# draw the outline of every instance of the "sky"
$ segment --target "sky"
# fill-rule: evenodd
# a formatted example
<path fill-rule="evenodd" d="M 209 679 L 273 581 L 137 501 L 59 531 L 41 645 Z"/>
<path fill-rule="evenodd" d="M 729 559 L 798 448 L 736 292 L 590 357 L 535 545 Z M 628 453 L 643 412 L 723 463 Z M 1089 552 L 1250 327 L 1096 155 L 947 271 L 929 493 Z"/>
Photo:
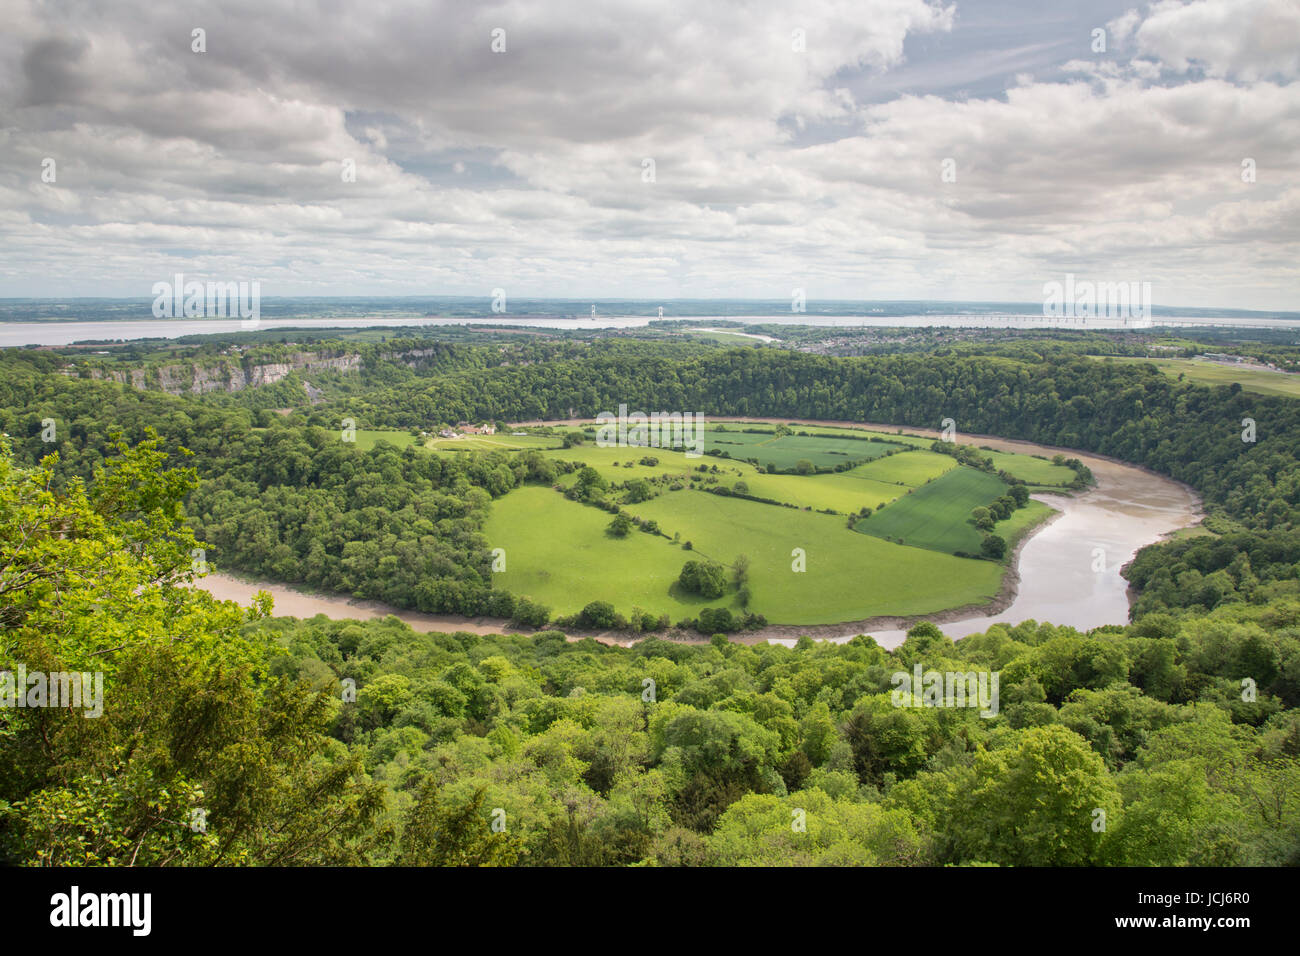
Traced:
<path fill-rule="evenodd" d="M 1149 282 L 1156 305 L 1300 310 L 1300 0 L 1164 0 L 1151 4 L 1026 0 L 741 0 L 533 0 L 250 0 L 212 4 L 134 0 L 0 0 L 0 297 L 146 296 L 178 272 L 201 281 L 259 281 L 262 295 L 493 295 L 575 298 L 725 298 L 930 299 L 1038 302 L 1051 281 Z"/>

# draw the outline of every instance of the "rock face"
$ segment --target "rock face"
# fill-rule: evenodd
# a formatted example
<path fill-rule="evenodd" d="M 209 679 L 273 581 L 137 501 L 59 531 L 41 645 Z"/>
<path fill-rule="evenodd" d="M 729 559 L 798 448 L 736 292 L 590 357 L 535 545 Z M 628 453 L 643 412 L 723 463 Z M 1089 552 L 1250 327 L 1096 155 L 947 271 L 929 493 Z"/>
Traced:
<path fill-rule="evenodd" d="M 106 370 L 93 368 L 81 372 L 97 379 L 106 379 L 129 385 L 139 390 L 156 389 L 175 395 L 187 394 L 200 395 L 215 391 L 232 392 L 273 384 L 296 372 L 338 371 L 344 373 L 359 373 L 363 366 L 362 356 L 357 353 L 330 355 L 313 352 L 296 352 L 281 362 L 252 364 L 235 356 L 198 363 L 178 363 L 147 369 Z M 445 351 L 434 348 L 379 353 L 380 361 L 398 362 L 413 368 L 431 365 Z M 314 404 L 321 392 L 309 390 L 309 396 Z M 64 374 L 78 374 L 72 367 L 63 370 Z"/>
<path fill-rule="evenodd" d="M 432 348 L 426 349 L 412 349 L 399 352 L 385 352 L 380 354 L 380 358 L 389 361 L 399 362 L 411 367 L 421 366 L 429 364 L 429 359 L 440 354 L 441 350 Z"/>
<path fill-rule="evenodd" d="M 285 362 L 246 365 L 233 358 L 206 365 L 186 363 L 160 366 L 156 370 L 156 381 L 152 382 L 146 369 L 116 370 L 89 369 L 91 377 L 112 380 L 142 390 L 156 388 L 174 395 L 187 394 L 199 395 L 216 391 L 235 392 L 248 388 L 274 384 L 296 371 L 317 371 L 332 370 L 347 373 L 358 373 L 363 365 L 360 354 L 346 354 L 339 356 L 325 356 L 315 353 L 304 352 L 292 354 Z"/>
<path fill-rule="evenodd" d="M 93 378 L 114 381 L 120 384 L 128 384 L 139 390 L 144 390 L 146 386 L 146 371 L 142 369 L 134 369 L 123 371 L 105 371 L 97 369 L 89 369 L 89 375 Z M 68 376 L 73 373 L 65 369 L 61 373 Z"/>

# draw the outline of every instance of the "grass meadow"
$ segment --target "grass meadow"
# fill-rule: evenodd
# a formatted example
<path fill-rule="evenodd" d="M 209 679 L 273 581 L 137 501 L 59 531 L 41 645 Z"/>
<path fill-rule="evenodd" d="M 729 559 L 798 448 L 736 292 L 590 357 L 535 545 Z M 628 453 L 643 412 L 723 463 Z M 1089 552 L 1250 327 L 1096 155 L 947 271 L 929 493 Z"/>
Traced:
<path fill-rule="evenodd" d="M 983 457 L 991 458 L 997 469 L 1004 470 L 1031 485 L 1050 487 L 1067 487 L 1074 481 L 1076 475 L 1073 470 L 1062 465 L 1055 465 L 1050 461 L 1026 455 L 987 450 L 982 448 L 978 450 Z"/>
<path fill-rule="evenodd" d="M 358 450 L 367 451 L 374 447 L 380 440 L 393 445 L 400 449 L 417 442 L 418 438 L 407 431 L 401 430 L 357 429 L 355 436 L 355 444 Z"/>
<path fill-rule="evenodd" d="M 1244 391 L 1270 396 L 1300 397 L 1300 374 L 1264 369 L 1247 368 L 1191 359 L 1174 359 L 1105 357 L 1098 360 L 1129 363 L 1150 363 L 1172 378 L 1184 377 L 1188 381 L 1209 386 L 1220 386 L 1238 383 Z"/>
<path fill-rule="evenodd" d="M 683 562 L 700 556 L 730 567 L 741 554 L 750 561 L 750 609 L 774 624 L 830 624 L 876 616 L 922 614 L 991 599 L 999 591 L 1003 564 L 955 556 L 954 552 L 978 553 L 984 535 L 969 522 L 971 510 L 1003 494 L 1008 486 L 995 476 L 958 464 L 954 457 L 929 451 L 930 439 L 902 440 L 904 451 L 886 454 L 900 445 L 853 440 L 831 434 L 780 436 L 729 431 L 709 433 L 736 458 L 693 457 L 668 449 L 596 446 L 593 440 L 564 450 L 555 435 L 500 435 L 428 441 L 425 446 L 437 452 L 539 449 L 548 457 L 592 467 L 608 480 L 614 500 L 621 498 L 620 484 L 636 478 L 650 479 L 654 496 L 645 502 L 621 504 L 625 512 L 657 523 L 664 537 L 635 530 L 623 539 L 606 534 L 612 515 L 599 508 L 573 501 L 549 487 L 525 486 L 495 501 L 485 530 L 490 546 L 506 550 L 506 570 L 496 576 L 496 584 L 545 604 L 557 614 L 573 614 L 595 599 L 609 602 L 626 615 L 635 608 L 676 621 L 697 616 L 700 608 L 724 606 L 740 612 L 734 590 L 714 601 L 682 593 L 676 584 Z M 1000 468 L 1036 486 L 1060 486 L 1074 479 L 1071 470 L 1025 455 L 986 451 Z M 994 528 L 1011 546 L 1052 511 L 1048 506 L 1034 501 Z M 860 460 L 848 470 L 810 475 L 768 473 L 740 457 L 758 457 L 779 468 L 805 457 L 819 464 Z M 875 513 L 850 528 L 846 519 L 866 506 Z M 802 549 L 805 571 L 794 571 L 796 549 Z M 578 477 L 575 471 L 556 480 L 569 488 Z M 756 501 L 734 495 L 742 493 L 792 506 Z M 703 489 L 720 487 L 734 492 L 723 496 Z"/>
<path fill-rule="evenodd" d="M 900 445 L 844 436 L 795 434 L 778 436 L 773 433 L 747 432 L 732 430 L 732 425 L 725 432 L 711 427 L 705 433 L 705 450 L 722 450 L 731 458 L 744 460 L 753 459 L 760 465 L 785 470 L 793 469 L 804 459 L 817 468 L 833 468 L 839 465 L 876 459 L 898 449 Z"/>
<path fill-rule="evenodd" d="M 983 535 L 969 520 L 973 508 L 986 505 L 1006 491 L 1007 485 L 996 477 L 966 466 L 958 466 L 938 479 L 923 486 L 857 523 L 854 529 L 864 534 L 950 554 L 956 551 L 979 553 Z"/>
<path fill-rule="evenodd" d="M 990 599 L 1001 585 L 1001 565 L 894 544 L 849 530 L 842 518 L 688 490 L 667 493 L 624 509 L 639 517 L 655 520 L 667 535 L 680 535 L 679 543 L 637 531 L 620 540 L 604 533 L 611 516 L 600 509 L 570 501 L 550 488 L 524 487 L 496 501 L 485 532 L 491 546 L 506 549 L 506 571 L 498 575 L 498 584 L 550 606 L 556 613 L 574 613 L 593 600 L 606 600 L 625 613 L 636 607 L 677 620 L 695 616 L 703 606 L 735 606 L 733 594 L 711 601 L 681 594 L 674 585 L 684 561 L 703 556 L 728 566 L 742 553 L 750 559 L 751 609 L 775 624 L 830 624 L 872 616 L 920 614 Z M 804 572 L 793 570 L 795 548 L 804 551 Z"/>

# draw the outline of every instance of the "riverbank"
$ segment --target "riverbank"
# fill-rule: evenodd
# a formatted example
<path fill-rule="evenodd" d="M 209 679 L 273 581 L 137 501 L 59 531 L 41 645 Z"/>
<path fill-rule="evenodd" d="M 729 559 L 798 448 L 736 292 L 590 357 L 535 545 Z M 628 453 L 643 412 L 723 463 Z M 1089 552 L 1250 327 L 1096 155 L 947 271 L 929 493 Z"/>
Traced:
<path fill-rule="evenodd" d="M 274 600 L 274 615 L 307 619 L 322 613 L 333 619 L 350 619 L 365 620 L 393 616 L 402 620 L 418 632 L 467 632 L 477 634 L 511 633 L 518 630 L 505 619 L 428 614 L 400 608 L 376 601 L 351 599 L 343 595 L 298 588 L 292 585 L 264 581 L 237 573 L 213 572 L 199 580 L 199 586 L 221 600 L 231 600 L 246 606 L 260 589 L 268 592 Z"/>

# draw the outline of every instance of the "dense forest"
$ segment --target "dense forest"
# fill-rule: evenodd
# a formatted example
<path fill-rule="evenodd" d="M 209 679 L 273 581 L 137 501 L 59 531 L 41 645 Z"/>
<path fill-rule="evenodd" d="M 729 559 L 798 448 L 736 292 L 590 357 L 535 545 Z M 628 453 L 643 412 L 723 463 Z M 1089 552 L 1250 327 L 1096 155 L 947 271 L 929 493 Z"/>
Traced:
<path fill-rule="evenodd" d="M 681 646 L 651 639 L 625 650 L 544 632 L 529 636 L 421 635 L 393 617 L 364 623 L 268 618 L 266 601 L 243 610 L 191 588 L 193 535 L 183 521 L 183 500 L 199 479 L 148 441 L 133 449 L 122 443 L 86 485 L 77 478 L 56 491 L 49 468 L 21 468 L 0 452 L 0 537 L 7 559 L 1 602 L 4 662 L 49 671 L 100 671 L 106 675 L 104 715 L 89 721 L 75 708 L 0 709 L 6 760 L 0 763 L 0 854 L 10 862 L 53 865 L 496 864 L 538 865 L 713 864 L 1283 865 L 1300 863 L 1300 601 L 1235 604 L 1205 615 L 1150 614 L 1127 628 L 1104 628 L 1087 635 L 1046 624 L 999 625 L 955 644 L 923 623 L 892 653 L 865 637 L 843 644 Z M 916 667 L 1000 677 L 992 708 L 899 706 L 896 675 Z"/>
<path fill-rule="evenodd" d="M 0 667 L 104 673 L 105 709 L 96 720 L 70 708 L 0 708 L 0 855 L 27 864 L 464 864 L 1283 865 L 1300 863 L 1300 471 L 1297 403 L 1180 383 L 1142 366 L 1108 365 L 1044 343 L 999 356 L 936 354 L 837 359 L 773 350 L 612 341 L 452 347 L 422 369 L 374 358 L 360 375 L 319 375 L 322 402 L 275 415 L 254 394 L 182 398 L 59 373 L 59 357 L 38 352 L 0 354 Z M 1083 633 L 1046 623 L 999 625 L 955 643 L 923 623 L 893 652 L 862 636 L 844 645 L 675 644 L 650 638 L 626 650 L 545 630 L 529 635 L 416 634 L 395 618 L 363 622 L 272 618 L 265 601 L 243 610 L 192 588 L 199 552 L 226 566 L 421 608 L 498 614 L 543 627 L 548 612 L 492 588 L 481 524 L 494 499 L 527 482 L 552 482 L 556 465 L 537 456 L 433 455 L 381 443 L 366 451 L 338 440 L 340 421 L 423 430 L 444 422 L 584 416 L 619 406 L 933 426 L 951 416 L 961 432 L 997 434 L 1117 456 L 1191 483 L 1206 498 L 1209 533 L 1146 548 L 1127 572 L 1139 592 L 1131 625 Z M 1000 679 L 994 713 L 898 699 L 896 677 L 916 668 Z"/>

